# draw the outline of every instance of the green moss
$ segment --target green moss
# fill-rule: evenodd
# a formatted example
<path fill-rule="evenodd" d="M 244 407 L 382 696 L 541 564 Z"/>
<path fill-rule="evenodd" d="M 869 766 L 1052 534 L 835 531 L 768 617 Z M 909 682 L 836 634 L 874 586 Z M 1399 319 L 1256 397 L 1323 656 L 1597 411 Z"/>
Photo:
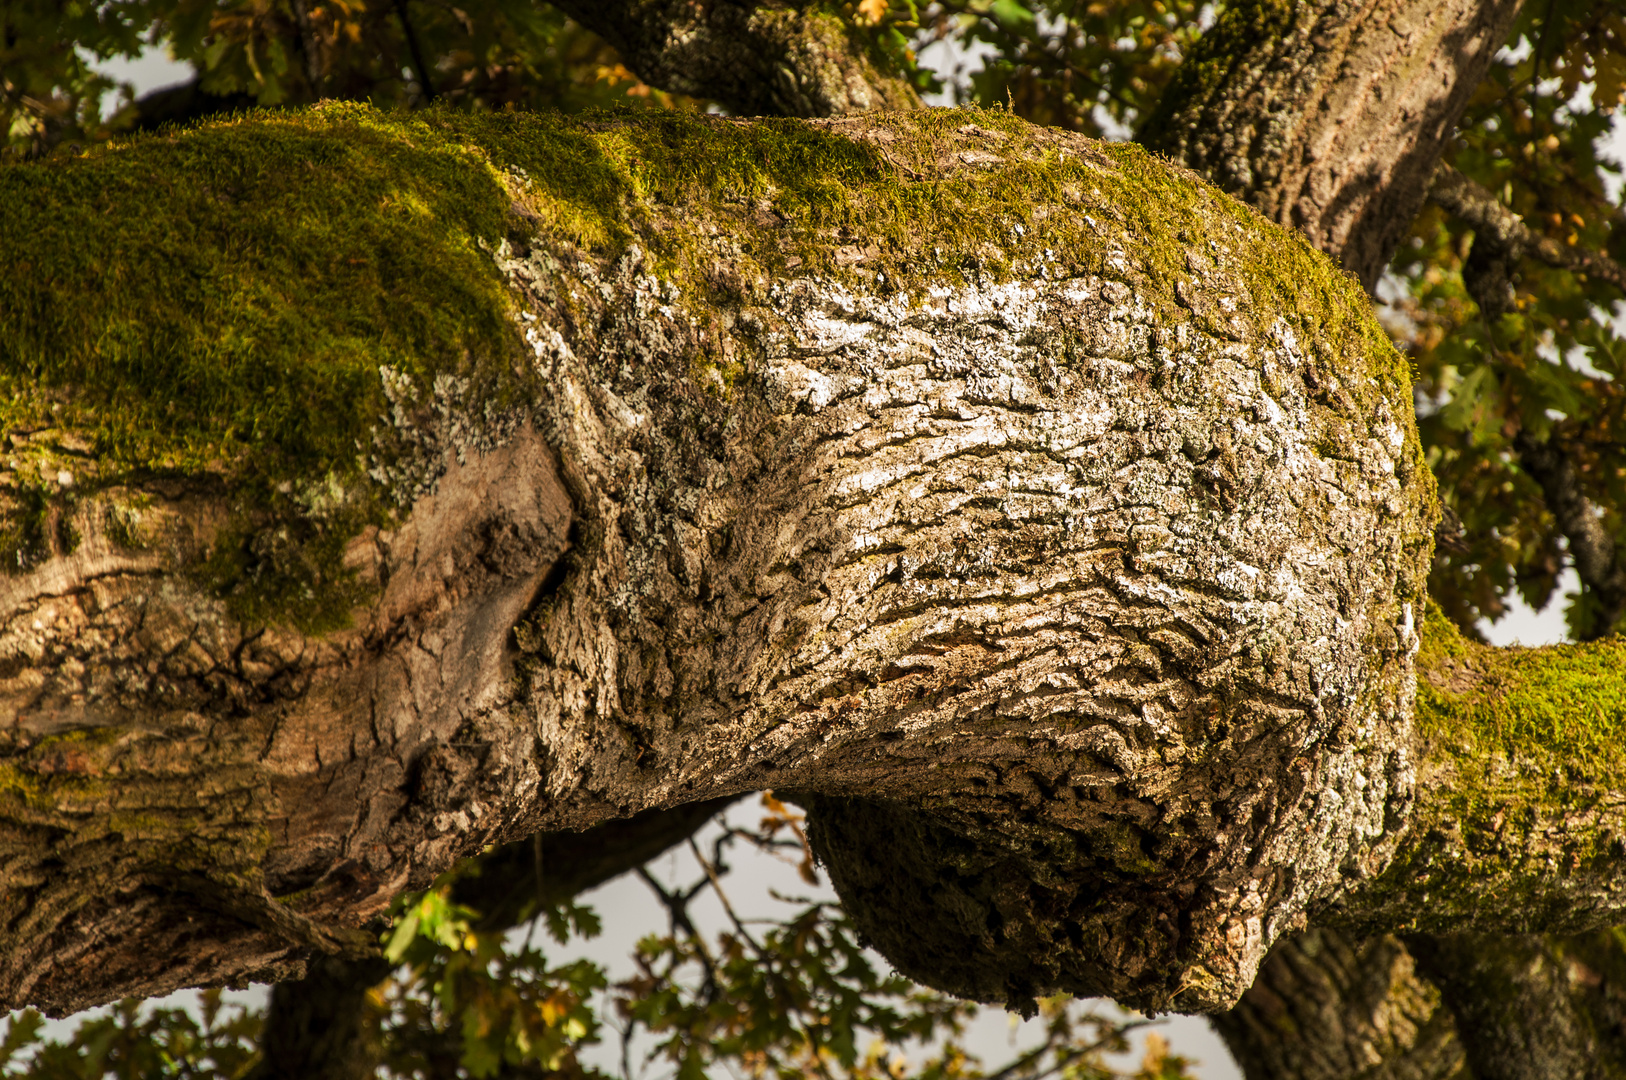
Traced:
<path fill-rule="evenodd" d="M 1626 639 L 1615 638 L 1579 645 L 1559 645 L 1536 648 L 1492 648 L 1466 640 L 1435 606 L 1428 606 L 1417 667 L 1426 674 L 1418 683 L 1417 722 L 1420 736 L 1462 759 L 1483 760 L 1498 754 L 1539 774 L 1558 769 L 1609 781 L 1626 780 L 1626 682 L 1619 673 L 1626 670 Z"/>
<path fill-rule="evenodd" d="M 736 121 L 685 113 L 629 111 L 583 117 L 438 111 L 393 116 L 350 104 L 259 113 L 100 147 L 82 156 L 0 168 L 0 204 L 8 208 L 0 261 L 13 269 L 0 283 L 0 421 L 8 431 L 52 426 L 79 433 L 96 465 L 75 475 L 82 496 L 160 476 L 231 490 L 236 513 L 196 571 L 244 620 L 286 620 L 311 631 L 338 625 L 359 595 L 341 566 L 345 542 L 368 523 L 384 524 L 394 507 L 366 476 L 367 456 L 394 452 L 374 436 L 390 427 L 380 368 L 401 372 L 422 395 L 443 374 L 469 379 L 472 400 L 504 405 L 533 393 L 508 287 L 489 252 L 506 239 L 614 259 L 637 243 L 692 304 L 757 295 L 793 269 L 865 286 L 906 287 L 1030 273 L 1041 258 L 1057 271 L 1127 278 L 1178 322 L 1194 317 L 1172 299 L 1190 249 L 1228 252 L 1223 268 L 1253 295 L 1256 319 L 1281 320 L 1329 367 L 1354 374 L 1349 391 L 1408 401 L 1409 373 L 1374 322 L 1360 287 L 1302 240 L 1133 146 L 1098 146 L 1099 158 L 1063 155 L 1035 129 L 1009 114 L 940 109 L 871 119 L 882 138 L 856 142 L 827 127 L 789 120 Z M 987 133 L 1000 160 L 944 175 L 939 163 L 947 139 L 969 122 Z M 37 505 L 6 513 L 7 564 L 38 554 Z M 287 494 L 325 477 L 350 494 L 345 505 L 317 517 Z M 693 374 L 730 392 L 739 371 L 700 357 Z M 113 514 L 115 541 L 134 547 L 142 541 Z M 864 251 L 862 261 L 837 258 L 840 247 Z M 1128 250 L 1130 269 L 1111 262 L 1117 249 Z"/>
<path fill-rule="evenodd" d="M 151 504 L 150 498 L 138 496 L 134 497 L 110 497 L 103 506 L 103 531 L 114 544 L 131 551 L 144 549 L 150 541 L 147 518 Z"/>
<path fill-rule="evenodd" d="M 1391 912 L 1407 912 L 1420 930 L 1447 929 L 1473 917 L 1503 920 L 1502 929 L 1530 926 L 1561 927 L 1576 917 L 1567 878 L 1577 875 L 1613 880 L 1626 834 L 1613 794 L 1626 785 L 1626 686 L 1618 674 L 1626 668 L 1626 640 L 1532 648 L 1494 648 L 1470 642 L 1431 604 L 1422 628 L 1416 715 L 1421 748 L 1419 799 L 1412 815 L 1410 839 L 1394 862 L 1363 891 L 1361 904 Z"/>
<path fill-rule="evenodd" d="M 48 527 L 50 512 L 50 497 L 42 484 L 25 484 L 13 489 L 8 507 L 0 518 L 0 568 L 13 572 L 26 569 L 48 557 L 50 550 Z"/>

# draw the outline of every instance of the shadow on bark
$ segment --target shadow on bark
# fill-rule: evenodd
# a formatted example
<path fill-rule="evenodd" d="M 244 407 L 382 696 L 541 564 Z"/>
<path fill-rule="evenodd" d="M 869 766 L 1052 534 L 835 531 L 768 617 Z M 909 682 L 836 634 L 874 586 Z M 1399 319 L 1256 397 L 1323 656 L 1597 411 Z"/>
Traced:
<path fill-rule="evenodd" d="M 1262 967 L 1258 979 L 1235 1009 L 1212 1020 L 1249 1080 L 1597 1080 L 1626 1076 L 1626 952 L 1619 929 L 1572 936 L 1465 934 L 1354 939 L 1335 929 L 1313 928 L 1280 941 Z"/>

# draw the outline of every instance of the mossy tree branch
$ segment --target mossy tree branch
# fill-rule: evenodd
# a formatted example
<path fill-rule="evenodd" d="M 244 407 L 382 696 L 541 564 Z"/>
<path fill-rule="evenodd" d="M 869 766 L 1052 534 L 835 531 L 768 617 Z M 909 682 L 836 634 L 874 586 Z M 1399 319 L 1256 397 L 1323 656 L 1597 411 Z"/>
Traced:
<path fill-rule="evenodd" d="M 1618 915 L 1625 886 L 1618 873 L 1626 842 L 1626 685 L 1618 675 L 1626 666 L 1626 644 L 1618 639 L 1534 649 L 1501 649 L 1469 642 L 1438 612 L 1431 612 L 1424 631 L 1418 683 L 1419 782 L 1407 849 L 1350 901 L 1344 917 L 1357 926 L 1427 932 L 1490 931 L 1577 931 L 1606 926 Z"/>
<path fill-rule="evenodd" d="M 231 848 L 242 867 L 201 877 L 224 917 L 266 934 L 257 964 L 294 963 L 322 936 L 293 926 L 352 926 L 483 843 L 769 786 L 831 797 L 883 796 L 1008 866 L 1077 866 L 1015 881 L 1110 879 L 1110 904 L 1063 914 L 1019 906 L 1006 922 L 1073 941 L 1022 972 L 1020 935 L 981 944 L 1003 957 L 971 992 L 1016 998 L 1054 984 L 1208 1008 L 1239 992 L 1273 929 L 1337 878 L 1338 852 L 1383 842 L 1410 781 L 1389 716 L 1403 716 L 1411 622 L 1432 522 L 1400 363 L 1345 278 L 1302 245 L 1132 147 L 1106 148 L 985 113 L 925 112 L 842 126 L 647 115 L 590 121 L 440 114 L 410 121 L 337 106 L 199 129 L 0 174 L 40 227 L 112 228 L 139 208 L 153 228 L 48 250 L 98 251 L 97 259 L 7 281 L 15 465 L 7 475 L 21 573 L 7 579 L 18 821 L 31 792 L 64 806 L 56 740 L 89 728 L 116 748 L 137 728 L 168 746 L 190 725 L 236 741 L 239 768 L 264 790 L 238 811 L 265 841 Z M 128 873 L 55 878 L 102 906 L 33 908 L 23 869 L 10 890 L 43 967 L 7 991 L 64 1007 L 124 990 L 53 962 L 118 920 L 129 949 L 183 926 L 197 894 L 156 891 L 143 922 L 113 898 L 170 881 L 163 847 Z M 106 784 L 72 804 L 84 853 L 127 850 L 127 826 L 96 811 Z M 1150 896 L 1192 906 L 1182 944 L 1135 922 Z M 135 807 L 150 803 L 148 782 L 116 756 L 93 762 Z M 1147 808 L 1200 791 L 1174 834 L 1161 834 Z M 930 497 L 913 495 L 920 439 L 937 448 Z M 188 248 L 160 261 L 165 214 L 187 222 Z M 1098 932 L 1149 954 L 1101 961 L 1088 944 Z M 231 977 L 216 955 L 207 977 L 184 956 L 158 980 Z M 1010 356 L 987 350 L 989 305 L 1012 336 Z M 60 861 L 65 850 L 44 838 L 14 859 Z M 1262 843 L 1294 877 L 1247 868 Z M 1130 637 L 1111 612 L 1150 596 Z M 1364 615 L 1322 611 L 1336 596 L 1359 597 Z M 97 290 L 141 266 L 143 289 Z M 1345 558 L 1309 554 L 1324 529 Z M 1321 628 L 1291 652 L 1293 619 Z M 840 861 L 860 881 L 861 851 Z"/>
<path fill-rule="evenodd" d="M 1008 115 L 944 111 L 815 124 L 643 114 L 589 120 L 435 113 L 409 120 L 336 106 L 217 125 L 0 173 L 9 199 L 47 220 L 113 230 L 139 208 L 159 238 L 110 237 L 93 259 L 6 281 L 12 443 L 8 520 L 37 539 L 6 586 L 10 929 L 35 944 L 11 998 L 72 1006 L 129 990 L 117 963 L 67 965 L 90 950 L 177 957 L 142 988 L 282 968 L 483 844 L 771 786 L 809 797 L 814 835 L 857 920 L 914 975 L 964 994 L 1015 1002 L 1052 987 L 1201 1010 L 1234 1002 L 1271 940 L 1355 882 L 1348 917 L 1376 920 L 1424 885 L 1469 905 L 1475 885 L 1428 860 L 1440 803 L 1440 768 L 1464 783 L 1500 743 L 1430 741 L 1414 812 L 1411 663 L 1435 500 L 1412 427 L 1408 375 L 1350 280 L 1301 241 L 1143 151 L 1035 129 Z M 1584 861 L 1596 902 L 1563 907 L 1534 850 L 1511 850 L 1485 867 L 1555 898 L 1541 916 L 1580 926 L 1619 907 L 1602 861 Z M 222 824 L 254 839 L 199 849 L 191 746 L 230 748 Z M 216 349 L 224 362 L 279 357 L 254 391 L 185 366 Z M 211 215 L 224 196 L 310 226 L 273 245 L 252 212 Z M 286 393 L 333 422 L 322 432 L 253 408 Z M 191 223 L 185 257 L 154 261 L 166 217 Z M 147 301 L 93 285 L 153 273 Z M 183 927 L 209 960 L 168 948 Z M 293 318 L 298 350 L 267 354 Z M 199 896 L 220 918 L 198 931 Z M 233 275 L 224 294 L 198 265 Z"/>

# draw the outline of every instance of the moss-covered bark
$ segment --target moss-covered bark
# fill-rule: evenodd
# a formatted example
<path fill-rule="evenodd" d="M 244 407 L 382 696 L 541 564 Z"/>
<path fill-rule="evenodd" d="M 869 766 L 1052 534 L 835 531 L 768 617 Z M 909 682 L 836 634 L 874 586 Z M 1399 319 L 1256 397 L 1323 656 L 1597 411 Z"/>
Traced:
<path fill-rule="evenodd" d="M 16 877 L 96 898 L 97 915 L 17 896 L 11 931 L 40 940 L 41 975 L 6 992 L 66 1007 L 131 988 L 63 965 L 123 916 L 127 951 L 185 924 L 200 889 L 226 915 L 205 937 L 225 951 L 149 974 L 151 985 L 240 977 L 248 960 L 222 957 L 259 932 L 259 968 L 334 949 L 389 897 L 486 841 L 766 786 L 898 799 L 996 854 L 1061 876 L 1108 872 L 1116 900 L 1038 932 L 1104 935 L 1158 895 L 1180 933 L 1135 928 L 1114 960 L 1073 949 L 1060 969 L 1007 980 L 1002 997 L 1062 985 L 1202 1008 L 1239 992 L 1268 939 L 1402 822 L 1411 631 L 1433 502 L 1408 425 L 1407 378 L 1353 285 L 1301 243 L 1135 148 L 1105 148 L 985 113 L 932 113 L 826 126 L 679 116 L 390 118 L 349 106 L 208 126 L 0 173 L 34 230 L 80 230 L 86 244 L 6 251 L 40 272 L 6 278 L 10 522 L 41 541 L 7 578 L 7 701 L 20 822 L 41 741 L 89 729 L 174 743 L 188 729 L 229 744 L 252 790 L 233 825 L 265 838 L 129 919 L 116 898 L 162 887 L 169 850 L 110 877 L 27 871 L 61 858 L 55 833 L 19 843 Z M 123 850 L 131 836 L 87 803 L 85 826 Z M 123 768 L 120 798 L 150 803 L 157 787 Z"/>
<path fill-rule="evenodd" d="M 1616 639 L 1577 645 L 1499 649 L 1468 642 L 1436 611 L 1425 622 L 1417 701 L 1420 769 L 1417 802 L 1411 813 L 1412 839 L 1398 858 L 1352 902 L 1348 915 L 1357 925 L 1448 932 L 1471 929 L 1506 931 L 1588 929 L 1610 924 L 1622 907 L 1621 855 L 1626 849 L 1622 736 L 1626 720 L 1626 645 Z"/>

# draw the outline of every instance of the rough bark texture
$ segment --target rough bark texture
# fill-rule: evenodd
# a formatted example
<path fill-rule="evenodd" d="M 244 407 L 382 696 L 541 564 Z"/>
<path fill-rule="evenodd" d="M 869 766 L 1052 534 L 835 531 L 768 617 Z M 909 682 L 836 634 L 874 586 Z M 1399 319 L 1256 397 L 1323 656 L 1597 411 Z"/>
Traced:
<path fill-rule="evenodd" d="M 1470 1080 L 1449 1012 L 1441 1008 L 1441 993 L 1417 973 L 1411 955 L 1398 938 L 1387 935 L 1358 940 L 1326 928 L 1312 928 L 1279 941 L 1237 1007 L 1213 1020 L 1249 1080 Z"/>
<path fill-rule="evenodd" d="M 131 553 L 108 527 L 117 490 L 82 460 L 74 504 L 47 500 L 62 528 L 6 586 L 9 758 L 5 996 L 65 1009 L 132 992 L 281 971 L 478 845 L 773 785 L 813 797 L 821 846 L 856 915 L 911 975 L 966 995 L 1008 1001 L 1059 987 L 1159 1008 L 1215 1009 L 1235 1001 L 1270 943 L 1314 905 L 1383 868 L 1409 809 L 1411 666 L 1434 499 L 1411 425 L 1408 380 L 1354 286 L 1297 240 L 1133 148 L 1108 148 L 1001 117 L 940 113 L 820 126 L 652 117 L 602 129 L 520 116 L 400 123 L 337 107 L 137 144 L 134 154 L 183 154 L 190 139 L 262 139 L 291 124 L 306 138 L 430 154 L 467 199 L 500 198 L 508 235 L 480 235 L 528 352 L 504 412 L 383 370 L 397 452 L 367 466 L 407 509 L 350 541 L 349 563 L 375 591 L 348 628 L 319 635 L 240 625 L 188 569 L 213 505 L 148 482 L 150 542 Z M 53 467 L 72 433 L 44 431 L 12 474 Z M 96 154 L 52 169 L 126 168 L 150 159 Z M 222 761 L 202 788 L 183 764 L 208 752 Z M 896 939 L 905 925 L 937 945 L 928 953 Z M 929 903 L 934 888 L 958 889 L 954 908 Z M 459 122 L 488 134 L 469 154 Z"/>
<path fill-rule="evenodd" d="M 12 934 L 0 970 L 9 998 L 66 1012 L 125 993 L 150 997 L 187 982 L 287 978 L 294 951 L 365 956 L 372 938 L 352 929 L 381 913 L 412 876 L 469 851 L 469 840 L 503 827 L 468 817 L 447 796 L 466 786 L 502 799 L 536 773 L 530 739 L 479 727 L 491 703 L 507 699 L 511 629 L 566 546 L 571 502 L 556 478 L 552 453 L 528 427 L 446 466 L 435 492 L 421 497 L 396 529 L 357 536 L 348 556 L 362 580 L 377 583 L 378 597 L 349 630 L 316 638 L 273 626 L 245 627 L 184 573 L 203 531 L 222 515 L 218 499 L 148 489 L 142 550 L 131 551 L 109 536 L 102 510 L 131 493 L 120 486 L 77 506 L 78 543 L 27 572 L 0 579 L 4 629 L 7 800 L 5 918 Z M 297 892 L 297 906 L 272 899 Z"/>
<path fill-rule="evenodd" d="M 336 957 L 321 957 L 309 962 L 304 979 L 279 983 L 272 990 L 260 1043 L 262 1056 L 248 1080 L 365 1080 L 376 1076 L 380 1054 L 376 1042 L 376 1022 L 369 1014 L 368 992 L 388 975 L 391 966 L 380 957 L 350 962 Z"/>
<path fill-rule="evenodd" d="M 718 102 L 736 116 L 772 115 L 811 118 L 922 107 L 914 88 L 888 70 L 887 62 L 845 20 L 820 8 L 734 0 L 698 4 L 689 0 L 556 0 L 556 6 L 613 46 L 631 70 L 647 83 L 675 92 Z"/>
<path fill-rule="evenodd" d="M 1269 218 L 1301 230 L 1315 246 L 1334 255 L 1371 290 L 1428 195 L 1437 162 L 1462 110 L 1508 34 L 1519 0 L 1348 0 L 1319 4 L 1285 4 L 1257 0 L 1231 6 L 1180 71 L 1141 134 L 1142 140 L 1253 205 Z"/>
<path fill-rule="evenodd" d="M 1591 1021 L 1574 992 L 1570 970 L 1538 935 L 1466 935 L 1423 936 L 1409 942 L 1412 952 L 1442 994 L 1461 1029 L 1469 1067 L 1475 1080 L 1548 1080 L 1559 1077 L 1587 1080 L 1621 1075 L 1618 1066 L 1598 1040 Z"/>

